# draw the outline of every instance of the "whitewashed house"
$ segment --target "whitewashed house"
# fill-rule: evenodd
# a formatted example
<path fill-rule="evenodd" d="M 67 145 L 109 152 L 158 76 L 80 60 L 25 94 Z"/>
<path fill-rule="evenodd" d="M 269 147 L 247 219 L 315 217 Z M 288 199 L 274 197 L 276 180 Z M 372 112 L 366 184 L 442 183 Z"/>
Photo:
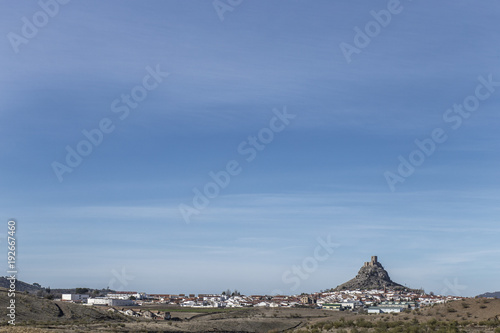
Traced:
<path fill-rule="evenodd" d="M 95 305 L 114 306 L 128 306 L 137 304 L 132 300 L 124 299 L 116 299 L 105 297 L 98 297 L 96 298 L 88 298 L 87 300 L 87 304 L 90 305 Z"/>
<path fill-rule="evenodd" d="M 63 301 L 82 302 L 86 302 L 89 297 L 89 295 L 81 294 L 62 294 L 62 296 L 61 300 Z"/>

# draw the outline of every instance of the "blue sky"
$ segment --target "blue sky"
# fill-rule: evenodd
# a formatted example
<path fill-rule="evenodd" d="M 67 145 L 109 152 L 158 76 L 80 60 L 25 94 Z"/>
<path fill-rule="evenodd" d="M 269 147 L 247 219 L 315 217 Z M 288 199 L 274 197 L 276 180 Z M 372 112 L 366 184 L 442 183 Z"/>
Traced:
<path fill-rule="evenodd" d="M 373 33 L 368 44 L 346 58 L 340 46 L 342 42 L 355 46 L 356 26 L 363 31 L 375 20 L 371 12 L 387 11 L 394 1 L 244 1 L 219 16 L 211 1 L 74 1 L 64 4 L 23 43 L 13 46 L 13 33 L 22 38 L 24 21 L 43 20 L 39 3 L 1 1 L 0 86 L 0 210 L 5 227 L 0 236 L 5 245 L 8 218 L 17 219 L 19 279 L 53 287 L 112 287 L 123 290 L 182 293 L 215 292 L 235 288 L 246 294 L 311 292 L 334 287 L 353 277 L 363 262 L 376 254 L 396 282 L 430 291 L 470 296 L 499 289 L 499 163 L 500 87 L 480 87 L 489 96 L 455 128 L 443 118 L 448 109 L 474 95 L 481 79 L 500 82 L 499 5 L 494 1 L 401 1 L 386 26 Z M 115 126 L 80 164 L 59 180 L 51 165 L 65 162 L 67 145 L 74 149 L 85 137 L 81 132 L 96 129 L 104 118 Z M 194 188 L 202 190 L 212 180 L 208 173 L 224 171 L 229 161 L 236 161 L 241 171 L 186 223 L 178 205 L 193 205 Z M 414 141 L 428 139 L 437 127 L 447 136 L 404 181 L 396 183 L 392 191 L 384 174 L 398 172 L 399 155 L 406 159 L 418 148 Z M 110 105 L 143 84 L 149 68 L 169 73 L 122 120 Z M 249 163 L 237 147 L 260 133 L 283 111 L 294 116 Z M 296 290 L 283 276 L 313 257 L 320 238 L 330 237 L 336 249 L 300 279 Z"/>

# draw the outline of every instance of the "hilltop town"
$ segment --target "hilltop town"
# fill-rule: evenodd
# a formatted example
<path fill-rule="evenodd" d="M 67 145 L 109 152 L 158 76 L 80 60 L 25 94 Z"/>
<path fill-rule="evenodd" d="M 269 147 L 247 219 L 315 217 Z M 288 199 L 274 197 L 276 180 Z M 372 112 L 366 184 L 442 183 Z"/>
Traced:
<path fill-rule="evenodd" d="M 462 299 L 462 297 L 454 296 L 428 295 L 421 290 L 411 289 L 392 281 L 376 256 L 372 256 L 370 261 L 363 264 L 356 277 L 337 287 L 323 292 L 295 295 L 242 295 L 238 292 L 225 291 L 219 294 L 171 294 L 167 293 L 155 294 L 133 291 L 111 291 L 99 294 L 100 296 L 78 293 L 62 293 L 59 300 L 69 302 L 98 306 L 132 306 L 161 305 L 177 307 L 198 308 L 230 308 L 253 307 L 285 308 L 302 307 L 340 311 L 349 311 L 375 313 L 401 312 L 405 310 Z"/>
<path fill-rule="evenodd" d="M 358 332 L 387 331 L 390 326 L 402 332 L 434 331 L 443 328 L 451 332 L 475 332 L 476 327 L 485 332 L 500 332 L 500 300 L 484 298 L 482 300 L 463 297 L 427 294 L 422 290 L 408 288 L 393 281 L 376 256 L 372 256 L 370 261 L 364 263 L 355 278 L 325 291 L 292 295 L 244 295 L 235 290 L 214 294 L 179 294 L 163 293 L 157 294 L 133 291 L 117 291 L 106 289 L 99 290 L 86 288 L 58 289 L 43 288 L 38 284 L 31 285 L 18 281 L 21 289 L 16 296 L 16 322 L 24 326 L 28 323 L 44 330 L 39 332 L 49 332 L 60 327 L 65 331 L 92 332 L 134 332 L 138 331 L 159 332 L 205 332 L 209 331 L 242 332 L 294 331 L 303 332 L 320 332 L 317 330 L 341 332 L 344 327 Z M 0 300 L 7 299 L 8 289 L 0 288 Z M 406 321 L 396 321 L 398 313 Z M 0 287 L 4 286 L 5 278 L 0 278 Z M 10 332 L 18 332 L 10 327 Z"/>
<path fill-rule="evenodd" d="M 168 295 L 168 301 L 159 295 L 148 295 L 143 293 L 115 292 L 102 298 L 135 303 L 131 305 L 88 305 L 83 298 L 61 301 L 50 300 L 25 293 L 16 295 L 16 325 L 7 327 L 0 325 L 0 332 L 18 333 L 25 332 L 191 332 L 342 332 L 431 332 L 435 331 L 452 332 L 476 332 L 495 333 L 500 330 L 500 300 L 484 298 L 456 298 L 420 295 L 412 293 L 373 290 L 369 291 L 336 291 L 306 295 L 286 296 L 235 295 L 227 296 L 222 294 L 212 295 Z M 373 307 L 371 301 L 376 302 L 377 307 L 387 309 L 381 312 L 369 312 Z M 7 290 L 0 288 L 0 302 L 7 300 Z M 134 296 L 142 299 L 133 300 Z"/>
<path fill-rule="evenodd" d="M 401 312 L 405 310 L 462 299 L 465 297 L 453 296 L 429 295 L 412 291 L 374 290 L 345 290 L 296 295 L 247 295 L 205 294 L 149 294 L 132 291 L 125 291 L 109 293 L 105 297 L 91 298 L 87 295 L 71 294 L 62 294 L 62 301 L 67 301 L 91 305 L 120 306 L 130 306 L 167 305 L 177 307 L 204 308 L 266 307 L 272 308 L 281 307 L 306 307 L 342 311 L 361 311 L 376 308 L 380 309 L 380 313 L 387 312 Z"/>

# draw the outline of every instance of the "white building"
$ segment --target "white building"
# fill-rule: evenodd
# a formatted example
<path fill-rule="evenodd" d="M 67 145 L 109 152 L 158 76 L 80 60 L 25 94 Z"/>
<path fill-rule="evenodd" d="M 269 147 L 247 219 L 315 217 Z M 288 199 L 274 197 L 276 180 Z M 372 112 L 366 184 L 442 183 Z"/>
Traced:
<path fill-rule="evenodd" d="M 126 306 L 133 305 L 137 304 L 132 300 L 124 299 L 115 299 L 106 297 L 104 298 L 100 297 L 98 298 L 88 298 L 87 300 L 87 304 L 91 305 L 95 305 L 116 306 Z"/>
<path fill-rule="evenodd" d="M 194 301 L 193 301 L 189 300 L 191 301 L 187 301 L 180 303 L 180 306 L 185 307 L 193 307 L 197 305 L 198 304 Z"/>
<path fill-rule="evenodd" d="M 381 309 L 377 307 L 370 307 L 367 309 L 367 313 L 370 314 L 377 314 L 382 313 Z"/>
<path fill-rule="evenodd" d="M 263 302 L 258 303 L 253 306 L 257 307 L 269 307 L 270 304 L 267 302 L 261 301 Z"/>
<path fill-rule="evenodd" d="M 106 296 L 106 297 L 114 299 L 120 299 L 127 300 L 131 297 L 133 297 L 137 299 L 141 299 L 146 298 L 146 295 L 144 293 L 140 293 L 133 291 L 118 291 L 114 293 L 108 293 Z"/>
<path fill-rule="evenodd" d="M 343 309 L 344 308 L 354 310 L 356 308 L 362 306 L 362 303 L 359 301 L 343 301 L 341 304 Z"/>
<path fill-rule="evenodd" d="M 403 311 L 405 309 L 401 307 L 396 308 L 396 307 L 383 307 L 377 306 L 379 307 L 371 307 L 367 309 L 367 313 L 369 314 L 378 313 L 399 313 Z"/>
<path fill-rule="evenodd" d="M 89 297 L 89 295 L 79 294 L 62 294 L 62 296 L 61 300 L 64 301 L 83 302 L 85 302 Z"/>
<path fill-rule="evenodd" d="M 411 308 L 412 303 L 406 302 L 383 302 L 377 306 L 373 306 L 367 309 L 368 314 L 372 313 L 398 313 Z"/>

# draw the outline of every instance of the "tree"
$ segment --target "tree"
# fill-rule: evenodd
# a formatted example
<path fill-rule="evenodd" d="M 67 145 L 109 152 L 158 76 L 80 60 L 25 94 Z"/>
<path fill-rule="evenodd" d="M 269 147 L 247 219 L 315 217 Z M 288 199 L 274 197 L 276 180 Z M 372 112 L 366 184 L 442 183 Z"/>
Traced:
<path fill-rule="evenodd" d="M 87 288 L 76 288 L 76 294 L 85 294 L 89 292 L 89 289 Z"/>
<path fill-rule="evenodd" d="M 129 300 L 136 300 L 136 297 L 135 296 L 131 296 L 130 295 Z"/>

